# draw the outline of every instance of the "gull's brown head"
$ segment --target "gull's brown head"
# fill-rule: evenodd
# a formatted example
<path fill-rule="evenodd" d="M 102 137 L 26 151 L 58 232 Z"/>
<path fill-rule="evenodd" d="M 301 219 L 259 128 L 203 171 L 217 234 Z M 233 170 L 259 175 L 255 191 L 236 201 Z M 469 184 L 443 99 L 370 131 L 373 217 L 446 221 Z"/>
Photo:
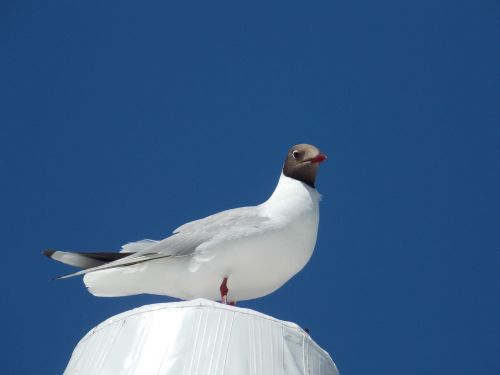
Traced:
<path fill-rule="evenodd" d="M 298 144 L 289 149 L 283 168 L 283 174 L 288 177 L 301 181 L 314 188 L 319 164 L 327 159 L 326 155 L 322 153 L 317 147 L 307 144 Z"/>

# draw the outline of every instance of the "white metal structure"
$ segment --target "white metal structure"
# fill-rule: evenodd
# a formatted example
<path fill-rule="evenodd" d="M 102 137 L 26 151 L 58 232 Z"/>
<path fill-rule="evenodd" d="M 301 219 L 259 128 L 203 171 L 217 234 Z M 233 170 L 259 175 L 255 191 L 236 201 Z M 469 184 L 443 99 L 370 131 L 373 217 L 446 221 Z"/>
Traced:
<path fill-rule="evenodd" d="M 203 299 L 189 301 L 148 305 L 122 313 L 108 319 L 90 331 L 76 346 L 64 375 L 150 375 L 244 375 L 248 374 L 327 375 L 339 375 L 336 367 L 330 356 L 313 341 L 308 334 L 294 323 L 285 322 L 249 309 L 229 306 Z"/>

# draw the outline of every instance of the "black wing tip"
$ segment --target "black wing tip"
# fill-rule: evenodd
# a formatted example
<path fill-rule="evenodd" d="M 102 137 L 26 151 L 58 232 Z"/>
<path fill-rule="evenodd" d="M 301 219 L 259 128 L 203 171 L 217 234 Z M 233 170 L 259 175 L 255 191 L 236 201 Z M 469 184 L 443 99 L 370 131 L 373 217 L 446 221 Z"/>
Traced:
<path fill-rule="evenodd" d="M 52 258 L 52 256 L 56 251 L 57 250 L 48 249 L 44 251 L 43 250 L 42 255 L 43 255 L 49 258 Z"/>

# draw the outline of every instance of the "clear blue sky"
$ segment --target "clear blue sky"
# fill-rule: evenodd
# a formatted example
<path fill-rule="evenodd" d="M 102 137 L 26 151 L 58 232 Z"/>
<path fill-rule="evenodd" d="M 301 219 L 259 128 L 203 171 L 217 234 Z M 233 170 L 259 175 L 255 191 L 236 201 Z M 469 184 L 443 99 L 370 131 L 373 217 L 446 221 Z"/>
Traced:
<path fill-rule="evenodd" d="M 107 299 L 90 296 L 79 279 L 51 282 L 50 278 L 71 270 L 39 255 L 44 248 L 75 250 L 117 250 L 123 243 L 144 238 L 161 239 L 183 223 L 224 209 L 261 203 L 273 191 L 287 147 L 298 142 L 315 143 L 330 156 L 320 171 L 318 189 L 324 195 L 317 248 L 307 268 L 274 294 L 239 304 L 309 328 L 314 339 L 331 353 L 343 374 L 499 374 L 500 299 L 500 172 L 500 6 L 498 1 L 383 1 L 255 2 L 239 5 L 229 2 L 65 2 L 49 1 L 3 1 L 0 7 L 0 68 L 1 216 L 3 265 L 1 274 L 3 358 L 0 365 L 1 374 L 61 374 L 77 341 L 95 325 L 111 315 L 148 303 L 170 301 L 157 295 Z"/>

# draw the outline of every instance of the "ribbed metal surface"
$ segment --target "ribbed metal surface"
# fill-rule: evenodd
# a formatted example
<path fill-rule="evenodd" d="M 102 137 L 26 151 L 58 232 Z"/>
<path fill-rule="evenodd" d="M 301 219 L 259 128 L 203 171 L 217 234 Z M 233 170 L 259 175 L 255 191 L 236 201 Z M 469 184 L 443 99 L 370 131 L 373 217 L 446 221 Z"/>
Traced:
<path fill-rule="evenodd" d="M 76 347 L 64 374 L 105 375 L 117 374 L 156 375 L 199 375 L 288 374 L 338 375 L 337 370 L 328 353 L 323 350 L 301 329 L 295 324 L 278 320 L 252 310 L 229 306 L 206 300 L 199 299 L 193 301 L 148 305 L 117 315 L 103 322 L 88 333 Z"/>

